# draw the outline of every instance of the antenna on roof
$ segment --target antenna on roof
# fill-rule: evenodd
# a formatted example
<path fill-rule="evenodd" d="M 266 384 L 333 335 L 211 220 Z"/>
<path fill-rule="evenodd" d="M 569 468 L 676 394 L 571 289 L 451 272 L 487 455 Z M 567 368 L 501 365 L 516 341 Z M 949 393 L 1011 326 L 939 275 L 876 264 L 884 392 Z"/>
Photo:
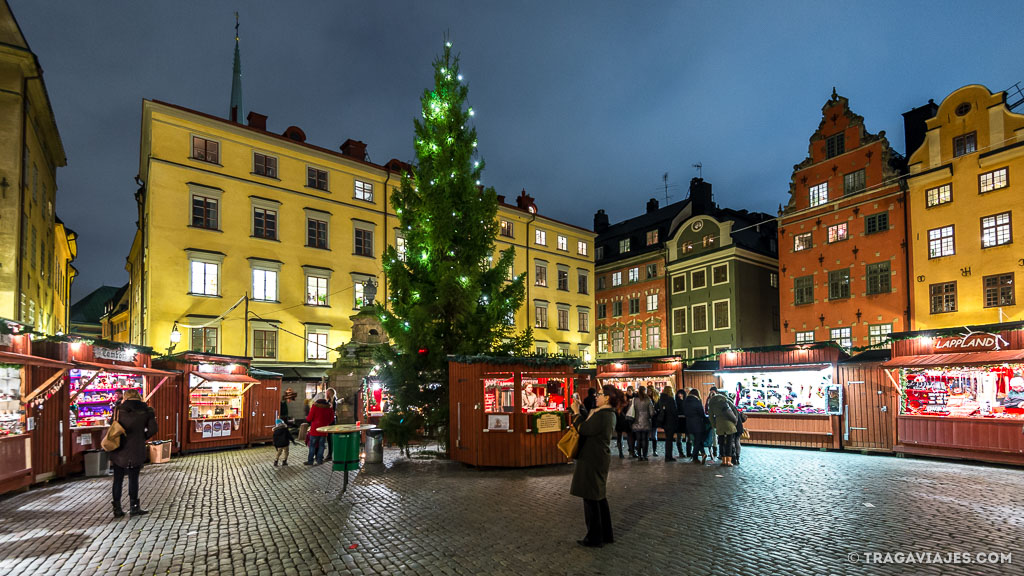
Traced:
<path fill-rule="evenodd" d="M 702 162 L 698 162 L 692 165 L 692 166 L 697 169 L 697 177 L 702 179 Z"/>
<path fill-rule="evenodd" d="M 663 173 L 663 180 L 665 195 L 665 202 L 667 206 L 669 202 L 668 183 L 668 172 Z"/>

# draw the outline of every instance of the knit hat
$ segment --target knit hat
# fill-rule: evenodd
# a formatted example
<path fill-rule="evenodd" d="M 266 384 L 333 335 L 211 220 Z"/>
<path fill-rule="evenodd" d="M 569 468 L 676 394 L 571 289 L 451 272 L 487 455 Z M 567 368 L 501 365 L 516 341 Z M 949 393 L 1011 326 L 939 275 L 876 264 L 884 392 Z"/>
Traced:
<path fill-rule="evenodd" d="M 281 419 L 276 419 L 275 421 L 275 425 L 283 425 L 284 423 L 285 422 Z"/>

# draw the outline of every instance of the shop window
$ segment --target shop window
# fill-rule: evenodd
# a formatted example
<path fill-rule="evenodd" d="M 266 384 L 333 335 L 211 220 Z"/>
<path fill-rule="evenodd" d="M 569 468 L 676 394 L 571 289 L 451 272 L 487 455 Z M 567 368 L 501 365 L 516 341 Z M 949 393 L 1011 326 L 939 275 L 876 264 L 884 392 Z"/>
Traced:
<path fill-rule="evenodd" d="M 848 237 L 848 223 L 845 222 L 834 225 L 828 227 L 828 242 L 833 243 L 846 240 Z"/>
<path fill-rule="evenodd" d="M 542 245 L 546 246 L 546 231 L 539 229 L 535 229 L 535 244 Z"/>
<path fill-rule="evenodd" d="M 888 342 L 890 333 L 892 332 L 892 324 L 879 324 L 875 325 L 869 325 L 869 329 L 868 333 L 869 337 L 869 347 L 880 346 Z"/>
<path fill-rule="evenodd" d="M 953 145 L 954 157 L 957 157 L 975 152 L 977 149 L 976 132 L 972 132 L 970 133 L 955 137 L 953 140 Z"/>
<path fill-rule="evenodd" d="M 209 327 L 191 328 L 191 341 L 190 350 L 202 353 L 213 354 L 217 354 L 218 334 L 218 327 L 207 326 Z"/>
<path fill-rule="evenodd" d="M 219 296 L 219 263 L 197 260 L 190 260 L 190 294 L 196 295 L 215 296 Z"/>
<path fill-rule="evenodd" d="M 514 412 L 514 375 L 510 373 L 488 375 L 483 379 L 484 391 L 484 412 L 490 414 L 509 414 Z M 506 419 L 504 428 L 509 429 L 509 423 Z M 546 355 L 546 346 L 544 352 Z"/>
<path fill-rule="evenodd" d="M 809 202 L 811 207 L 822 205 L 828 202 L 828 182 L 824 182 L 817 185 L 811 186 L 809 189 Z"/>
<path fill-rule="evenodd" d="M 590 332 L 589 319 L 589 310 L 581 307 L 578 311 L 578 331 L 583 333 Z"/>
<path fill-rule="evenodd" d="M 535 262 L 535 286 L 547 287 L 547 267 L 546 263 L 540 262 Z"/>
<path fill-rule="evenodd" d="M 306 304 L 314 306 L 328 306 L 328 278 L 314 275 L 306 275 L 306 290 L 307 294 L 306 299 Z"/>
<path fill-rule="evenodd" d="M 951 282 L 931 284 L 929 288 L 930 298 L 930 313 L 934 314 L 950 312 L 955 312 L 957 309 L 957 286 L 955 281 Z"/>
<path fill-rule="evenodd" d="M 568 241 L 566 236 L 558 235 L 556 240 L 557 244 L 557 249 L 561 251 L 568 251 Z"/>
<path fill-rule="evenodd" d="M 702 269 L 691 272 L 691 279 L 690 286 L 691 290 L 695 290 L 705 288 L 707 284 L 706 271 L 705 269 Z"/>
<path fill-rule="evenodd" d="M 673 334 L 685 334 L 687 331 L 687 309 L 685 307 L 673 309 L 672 324 L 672 330 Z"/>
<path fill-rule="evenodd" d="M 611 276 L 611 284 L 613 287 L 622 285 L 622 272 L 614 272 Z"/>
<path fill-rule="evenodd" d="M 606 318 L 607 304 L 603 303 L 596 305 L 596 309 L 597 319 L 601 320 Z"/>
<path fill-rule="evenodd" d="M 1012 243 L 1011 212 L 1004 212 L 994 215 L 981 218 L 982 238 L 982 248 L 988 248 Z"/>
<path fill-rule="evenodd" d="M 619 253 L 624 254 L 630 251 L 630 238 L 626 238 L 619 241 Z"/>
<path fill-rule="evenodd" d="M 658 243 L 658 231 L 656 228 L 655 230 L 651 230 L 646 233 L 646 245 L 650 246 Z"/>
<path fill-rule="evenodd" d="M 324 191 L 328 191 L 328 172 L 308 165 L 307 170 L 307 187 Z"/>
<path fill-rule="evenodd" d="M 628 282 L 633 283 L 639 281 L 639 267 L 633 267 L 628 270 Z"/>
<path fill-rule="evenodd" d="M 328 249 L 328 222 L 326 221 L 307 217 L 307 242 L 306 246 L 315 248 Z"/>
<path fill-rule="evenodd" d="M 548 314 L 547 305 L 535 304 L 535 328 L 544 329 L 548 328 Z"/>
<path fill-rule="evenodd" d="M 98 374 L 94 371 L 70 369 L 67 376 L 70 395 L 79 394 L 75 403 L 70 406 L 70 428 L 106 427 L 113 413 L 113 406 L 125 392 L 132 390 L 143 394 L 143 377 L 138 375 L 103 371 Z M 14 404 L 17 404 L 20 384 L 18 367 L 8 369 L 0 368 L 0 384 L 4 383 L 3 372 L 10 369 L 8 378 L 12 378 L 2 391 L 7 393 L 7 387 L 13 392 Z M 5 433 L 12 422 L 5 418 L 2 422 Z M 5 400 L 0 395 L 0 403 L 6 404 Z"/>
<path fill-rule="evenodd" d="M 984 307 L 992 307 L 1015 306 L 1014 274 L 1012 273 L 988 276 L 983 277 L 984 295 Z"/>
<path fill-rule="evenodd" d="M 569 270 L 557 269 L 557 289 L 559 290 L 568 291 L 569 279 Z"/>
<path fill-rule="evenodd" d="M 369 202 L 373 202 L 374 196 L 373 184 L 355 179 L 354 184 L 354 199 Z"/>
<path fill-rule="evenodd" d="M 729 281 L 728 264 L 721 264 L 712 267 L 712 285 L 718 285 L 726 283 Z"/>
<path fill-rule="evenodd" d="M 953 255 L 955 254 L 954 233 L 953 225 L 929 230 L 928 235 L 929 259 Z"/>
<path fill-rule="evenodd" d="M 809 249 L 813 247 L 812 238 L 812 233 L 810 232 L 794 235 L 794 252 L 797 252 Z"/>
<path fill-rule="evenodd" d="M 890 263 L 889 261 L 866 265 L 867 294 L 879 294 L 891 292 L 891 276 Z"/>
<path fill-rule="evenodd" d="M 649 279 L 656 278 L 658 275 L 658 269 L 657 264 L 648 264 L 646 268 L 646 278 Z"/>
<path fill-rule="evenodd" d="M 647 348 L 652 349 L 661 348 L 660 335 L 660 326 L 655 325 L 647 326 Z"/>
<path fill-rule="evenodd" d="M 276 358 L 277 352 L 277 330 L 253 330 L 253 357 L 263 359 L 272 359 Z"/>
<path fill-rule="evenodd" d="M 844 299 L 850 297 L 850 278 L 849 269 L 829 271 L 828 278 L 829 300 Z"/>
<path fill-rule="evenodd" d="M 253 236 L 260 238 L 273 240 L 277 240 L 277 211 L 271 209 L 259 207 L 253 208 Z"/>
<path fill-rule="evenodd" d="M 849 351 L 852 346 L 852 329 L 848 327 L 830 329 L 830 339 Z"/>
<path fill-rule="evenodd" d="M 374 256 L 374 230 L 365 228 L 357 224 L 354 227 L 354 255 L 356 255 L 373 258 Z"/>
<path fill-rule="evenodd" d="M 329 351 L 328 342 L 328 330 L 324 328 L 307 327 L 306 340 L 307 340 L 306 351 L 306 361 L 327 360 Z"/>
<path fill-rule="evenodd" d="M 612 331 L 612 353 L 620 353 L 624 351 L 624 333 L 622 330 Z"/>
<path fill-rule="evenodd" d="M 686 291 L 686 275 L 679 275 L 672 277 L 672 289 L 673 293 L 678 293 Z"/>
<path fill-rule="evenodd" d="M 510 238 L 514 238 L 514 224 L 511 220 L 501 219 L 500 222 L 500 235 L 504 237 Z"/>
<path fill-rule="evenodd" d="M 864 190 L 866 186 L 865 175 L 865 169 L 861 169 L 854 172 L 844 175 L 844 195 L 854 194 Z"/>
<path fill-rule="evenodd" d="M 951 202 L 951 184 L 946 184 L 926 190 L 926 207 L 932 207 Z"/>
<path fill-rule="evenodd" d="M 633 315 L 634 314 L 640 314 L 640 302 L 639 298 L 629 298 L 629 314 Z"/>
<path fill-rule="evenodd" d="M 586 256 L 588 252 L 587 245 L 586 241 L 578 241 L 577 245 L 577 249 L 578 255 Z"/>
<path fill-rule="evenodd" d="M 219 164 L 219 142 L 207 139 L 197 136 L 192 136 L 192 159 L 198 160 L 215 164 Z"/>
<path fill-rule="evenodd" d="M 836 156 L 845 152 L 845 134 L 841 132 L 827 138 L 826 143 L 826 157 L 831 158 Z"/>
<path fill-rule="evenodd" d="M 219 202 L 217 198 L 196 194 L 192 194 L 192 216 L 191 225 L 194 227 L 215 230 L 219 229 L 218 208 Z"/>
<path fill-rule="evenodd" d="M 612 313 L 613 317 L 618 317 L 622 316 L 622 301 L 616 301 L 612 303 Z"/>
<path fill-rule="evenodd" d="M 1021 374 L 1019 365 L 1002 364 L 986 366 L 964 366 L 937 368 L 909 368 L 904 372 L 906 385 L 904 391 L 903 414 L 923 414 L 935 417 L 976 418 L 989 420 L 994 417 L 998 420 L 1008 418 L 1020 418 L 1021 398 Z M 958 437 L 951 435 L 950 442 L 958 442 Z M 969 424 L 956 424 L 965 427 Z"/>
<path fill-rule="evenodd" d="M 802 369 L 782 371 L 773 371 L 768 367 L 762 373 L 753 369 L 748 372 L 728 372 L 721 375 L 721 388 L 727 390 L 736 390 L 738 408 L 744 412 L 768 412 L 810 414 L 838 413 L 842 405 L 840 386 L 833 383 L 832 367 L 821 369 Z"/>
<path fill-rule="evenodd" d="M 867 235 L 885 231 L 889 229 L 889 223 L 888 212 L 882 212 L 882 213 L 867 215 L 865 218 L 865 234 Z"/>
<path fill-rule="evenodd" d="M 557 330 L 569 330 L 569 311 L 568 307 L 559 307 L 557 310 Z"/>
<path fill-rule="evenodd" d="M 796 332 L 795 339 L 795 344 L 808 344 L 814 342 L 814 331 L 802 331 L 800 332 Z"/>
<path fill-rule="evenodd" d="M 731 324 L 730 315 L 730 300 L 722 300 L 714 302 L 712 307 L 713 315 L 713 325 L 715 330 L 730 328 Z"/>
<path fill-rule="evenodd" d="M 643 348 L 642 337 L 642 332 L 640 328 L 629 328 L 629 348 L 631 351 L 640 350 Z"/>
<path fill-rule="evenodd" d="M 262 301 L 277 301 L 277 290 L 278 274 L 277 270 L 254 267 L 252 270 L 252 276 L 253 284 L 252 288 L 253 300 Z"/>
<path fill-rule="evenodd" d="M 696 304 L 691 307 L 691 314 L 692 332 L 698 332 L 707 331 L 708 327 L 707 304 Z"/>
<path fill-rule="evenodd" d="M 277 158 L 275 157 L 256 152 L 253 152 L 253 173 L 259 175 L 271 178 L 277 178 Z"/>
<path fill-rule="evenodd" d="M 589 273 L 585 270 L 578 270 L 578 294 L 589 294 Z"/>
<path fill-rule="evenodd" d="M 794 279 L 794 305 L 800 305 L 813 303 L 814 299 L 814 289 L 813 276 L 802 276 Z"/>
<path fill-rule="evenodd" d="M 658 294 L 649 294 L 646 298 L 646 311 L 651 312 L 657 311 L 658 307 Z"/>
<path fill-rule="evenodd" d="M 597 335 L 597 350 L 598 354 L 604 354 L 608 352 L 608 335 L 603 333 Z"/>
<path fill-rule="evenodd" d="M 1008 168 L 1003 168 L 996 170 L 979 175 L 979 193 L 983 193 L 1004 188 L 1008 186 Z"/>

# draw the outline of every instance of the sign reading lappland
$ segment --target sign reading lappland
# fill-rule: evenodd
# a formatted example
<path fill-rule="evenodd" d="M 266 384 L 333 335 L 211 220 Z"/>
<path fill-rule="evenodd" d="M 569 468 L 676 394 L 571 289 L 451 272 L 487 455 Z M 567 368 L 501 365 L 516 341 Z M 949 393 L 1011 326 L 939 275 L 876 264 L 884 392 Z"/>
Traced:
<path fill-rule="evenodd" d="M 121 348 L 117 349 L 94 346 L 93 351 L 95 358 L 124 362 L 134 362 L 136 354 L 135 349 L 125 348 Z"/>
<path fill-rule="evenodd" d="M 536 419 L 535 425 L 536 433 L 557 432 L 562 430 L 562 419 L 561 414 L 549 413 L 539 415 Z"/>
<path fill-rule="evenodd" d="M 933 346 L 935 352 L 967 352 L 990 351 L 1000 350 L 1003 347 L 1009 344 L 1000 334 L 972 332 L 958 336 L 935 338 Z"/>

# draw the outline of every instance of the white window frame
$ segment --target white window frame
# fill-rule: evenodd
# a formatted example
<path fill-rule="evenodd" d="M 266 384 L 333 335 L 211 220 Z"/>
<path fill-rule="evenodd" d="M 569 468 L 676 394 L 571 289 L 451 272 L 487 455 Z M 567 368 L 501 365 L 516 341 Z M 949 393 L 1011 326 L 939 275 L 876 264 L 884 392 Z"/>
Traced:
<path fill-rule="evenodd" d="M 578 255 L 586 256 L 588 253 L 588 247 L 587 242 L 583 241 L 577 241 L 577 251 Z"/>
<path fill-rule="evenodd" d="M 597 354 L 604 354 L 608 353 L 609 337 L 608 333 L 601 333 L 597 335 Z"/>
<path fill-rule="evenodd" d="M 794 237 L 793 251 L 798 252 L 808 250 L 813 248 L 813 234 L 809 232 L 795 234 Z M 802 245 L 800 239 L 806 237 L 807 241 L 807 245 Z"/>
<path fill-rule="evenodd" d="M 708 285 L 707 270 L 705 267 L 700 269 L 690 271 L 689 286 L 691 291 L 694 290 L 698 290 L 706 288 Z M 698 286 L 694 281 L 694 276 L 698 273 L 703 273 L 704 280 L 702 284 Z"/>
<path fill-rule="evenodd" d="M 689 310 L 690 332 L 695 333 L 705 332 L 709 331 L 711 326 L 709 322 L 708 305 L 705 301 L 705 303 L 699 303 L 691 305 Z M 695 312 L 699 308 L 703 308 L 703 314 L 705 327 L 699 330 L 695 328 L 694 320 L 697 316 Z"/>
<path fill-rule="evenodd" d="M 304 302 L 306 306 L 330 307 L 330 281 L 332 273 L 331 269 L 309 266 L 303 266 L 303 270 L 305 278 L 306 288 Z M 311 293 L 310 288 L 310 279 L 316 279 L 319 285 L 319 280 L 323 280 L 323 303 L 318 302 L 320 294 L 320 286 L 315 286 L 315 293 L 313 295 L 317 302 L 310 302 Z"/>
<path fill-rule="evenodd" d="M 549 325 L 548 320 L 548 301 L 534 300 L 534 306 L 535 310 L 534 317 L 534 328 L 541 329 L 548 329 Z"/>
<path fill-rule="evenodd" d="M 727 330 L 731 329 L 731 299 L 719 299 L 711 302 L 711 311 L 712 321 L 710 326 L 714 330 Z M 716 305 L 723 302 L 725 302 L 727 306 L 726 315 L 726 325 L 721 327 L 716 326 L 718 317 L 716 310 Z"/>
<path fill-rule="evenodd" d="M 329 341 L 330 328 L 326 326 L 316 325 L 306 325 L 306 332 L 305 336 L 306 342 L 306 349 L 305 353 L 306 361 L 313 361 L 328 360 L 330 352 Z"/>
<path fill-rule="evenodd" d="M 951 183 L 947 183 L 925 190 L 926 202 L 926 208 L 929 208 L 945 204 L 952 202 L 952 188 Z"/>
<path fill-rule="evenodd" d="M 869 324 L 868 328 L 869 342 L 869 347 L 871 347 L 882 344 L 888 340 L 893 328 L 891 322 L 886 324 Z"/>
<path fill-rule="evenodd" d="M 268 153 L 257 151 L 253 151 L 252 156 L 252 174 L 274 179 L 278 179 L 279 171 L 279 161 L 278 157 Z M 257 156 L 262 156 L 264 159 L 264 173 L 257 172 Z M 273 168 L 267 168 L 268 160 L 272 160 Z"/>
<path fill-rule="evenodd" d="M 622 285 L 622 273 L 623 272 L 620 271 L 612 273 L 611 278 L 611 284 L 613 287 Z"/>
<path fill-rule="evenodd" d="M 702 347 L 696 347 L 692 348 L 692 353 L 691 358 L 700 358 L 709 355 L 709 349 L 706 345 Z"/>
<path fill-rule="evenodd" d="M 628 269 L 628 280 L 631 284 L 639 281 L 639 267 L 632 267 Z"/>
<path fill-rule="evenodd" d="M 546 261 L 539 260 L 535 260 L 534 286 L 546 287 L 548 286 L 547 277 L 547 270 L 548 266 Z"/>
<path fill-rule="evenodd" d="M 510 220 L 506 219 L 500 219 L 499 233 L 499 237 L 514 238 L 514 222 Z"/>
<path fill-rule="evenodd" d="M 647 342 L 647 349 L 654 349 L 661 348 L 661 340 L 660 325 L 653 324 L 647 326 L 646 334 Z"/>
<path fill-rule="evenodd" d="M 281 263 L 258 259 L 250 258 L 251 276 L 252 300 L 266 302 L 279 302 L 279 282 Z"/>
<path fill-rule="evenodd" d="M 629 326 L 627 336 L 628 334 L 629 351 L 644 350 L 644 330 L 639 326 Z"/>
<path fill-rule="evenodd" d="M 355 272 L 351 272 L 350 275 L 353 285 L 353 303 L 352 305 L 354 310 L 360 310 L 365 303 L 360 304 L 365 298 L 364 289 L 363 284 L 368 280 L 372 279 L 376 282 L 376 276 Z"/>
<path fill-rule="evenodd" d="M 187 196 L 188 201 L 187 216 L 188 226 L 202 230 L 221 230 L 221 224 L 223 213 L 222 190 L 193 183 L 188 184 L 189 193 Z M 193 200 L 195 196 L 198 196 L 216 201 L 216 211 L 217 215 L 215 224 L 212 228 L 206 227 L 195 226 L 193 220 Z"/>
<path fill-rule="evenodd" d="M 407 245 L 405 237 L 401 230 L 396 228 L 395 231 L 395 249 L 399 260 L 404 262 L 407 258 Z"/>
<path fill-rule="evenodd" d="M 189 277 L 188 294 L 194 296 L 219 297 L 221 285 L 220 278 L 220 274 L 223 263 L 224 255 L 207 252 L 192 251 L 186 251 L 189 262 Z M 196 284 L 195 276 L 197 263 L 203 264 L 203 291 L 199 292 L 192 291 Z M 209 266 L 213 266 L 213 272 L 214 276 L 212 284 L 212 293 L 211 290 L 211 283 L 209 278 L 210 270 Z"/>
<path fill-rule="evenodd" d="M 689 312 L 687 306 L 680 307 L 672 308 L 672 335 L 687 334 L 688 332 Z M 677 310 L 684 310 L 684 316 L 681 329 L 678 322 L 675 321 L 675 314 Z"/>
<path fill-rule="evenodd" d="M 852 347 L 852 327 L 838 327 L 830 329 L 830 340 L 838 344 L 848 350 Z"/>
<path fill-rule="evenodd" d="M 306 187 L 312 189 L 324 192 L 329 192 L 330 186 L 330 173 L 328 169 L 307 164 Z M 323 173 L 325 176 L 325 187 L 321 188 L 317 186 L 310 186 L 309 184 L 311 171 L 315 171 L 317 173 Z M 314 182 L 320 182 L 317 177 Z M 313 174 L 317 176 L 319 174 Z"/>
<path fill-rule="evenodd" d="M 557 249 L 561 251 L 568 251 L 568 241 L 567 237 L 562 235 L 557 235 Z"/>
<path fill-rule="evenodd" d="M 252 352 L 254 359 L 267 360 L 276 360 L 280 355 L 280 332 L 276 324 L 269 322 L 250 320 L 250 336 L 253 343 Z M 257 331 L 268 332 L 273 332 L 275 335 L 275 345 L 274 350 L 275 354 L 271 356 L 256 356 L 256 343 L 255 334 Z"/>
<path fill-rule="evenodd" d="M 626 253 L 630 251 L 630 241 L 629 237 L 624 239 L 620 239 L 619 244 L 619 253 L 622 254 Z"/>
<path fill-rule="evenodd" d="M 538 228 L 539 229 L 535 229 L 535 244 L 538 245 L 546 246 L 546 231 Z"/>
<path fill-rule="evenodd" d="M 646 311 L 649 312 L 657 311 L 658 307 L 658 293 L 653 293 L 646 296 Z"/>
<path fill-rule="evenodd" d="M 364 181 L 358 179 L 354 179 L 353 190 L 353 197 L 354 199 L 370 203 L 374 203 L 374 187 L 373 183 Z"/>
<path fill-rule="evenodd" d="M 611 349 L 612 353 L 621 353 L 625 351 L 626 336 L 624 330 L 619 329 L 617 330 L 613 330 L 611 334 Z"/>
<path fill-rule="evenodd" d="M 710 276 L 711 285 L 714 286 L 728 284 L 730 280 L 730 275 L 728 263 L 720 263 L 722 264 L 711 265 Z M 725 280 L 720 282 L 715 282 L 714 279 L 715 270 L 721 268 L 725 268 Z"/>
<path fill-rule="evenodd" d="M 809 344 L 815 342 L 814 331 L 810 330 L 811 331 L 800 331 L 796 332 L 795 337 L 795 344 Z"/>
<path fill-rule="evenodd" d="M 1012 226 L 1012 216 L 1010 210 L 1003 212 L 982 217 L 981 220 L 981 245 L 983 249 L 1006 245 L 1013 243 Z M 1005 222 L 1000 223 L 1000 217 L 1005 217 Z M 991 221 L 991 225 L 986 224 L 987 219 Z M 1006 235 L 1000 236 L 1002 231 Z M 1002 236 L 1003 242 L 999 240 Z"/>
<path fill-rule="evenodd" d="M 809 207 L 815 207 L 828 203 L 828 182 L 827 181 L 811 186 L 809 189 Z"/>
<path fill-rule="evenodd" d="M 955 239 L 955 229 L 954 225 L 949 225 L 927 230 L 928 242 L 928 258 L 932 259 L 955 255 L 956 254 Z M 933 243 L 938 247 L 938 251 L 933 253 Z M 950 239 L 947 252 L 946 238 Z"/>
<path fill-rule="evenodd" d="M 983 194 L 992 191 L 1002 189 L 1008 187 L 1008 167 L 1004 167 L 999 169 L 984 173 L 979 175 L 979 193 Z"/>

